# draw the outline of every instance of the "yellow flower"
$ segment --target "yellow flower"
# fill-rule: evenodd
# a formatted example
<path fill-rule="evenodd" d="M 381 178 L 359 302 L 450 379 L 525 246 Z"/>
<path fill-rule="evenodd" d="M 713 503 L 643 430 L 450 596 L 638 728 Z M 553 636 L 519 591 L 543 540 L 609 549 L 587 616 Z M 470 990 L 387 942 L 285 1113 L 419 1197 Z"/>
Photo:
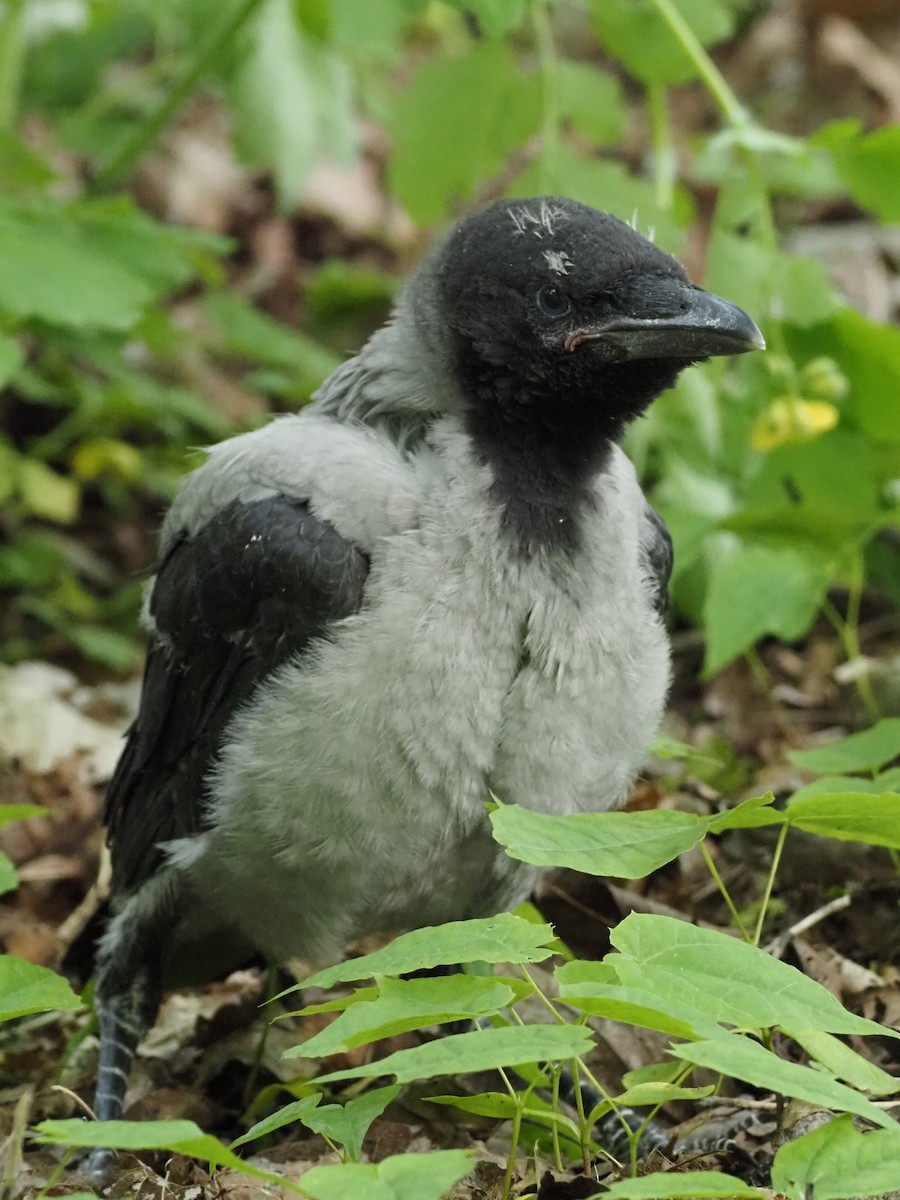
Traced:
<path fill-rule="evenodd" d="M 775 399 L 759 416 L 752 430 L 751 443 L 756 450 L 763 452 L 771 451 L 783 445 L 811 440 L 835 427 L 839 418 L 839 411 L 833 404 L 823 401 L 808 400 L 794 395 L 784 395 Z"/>

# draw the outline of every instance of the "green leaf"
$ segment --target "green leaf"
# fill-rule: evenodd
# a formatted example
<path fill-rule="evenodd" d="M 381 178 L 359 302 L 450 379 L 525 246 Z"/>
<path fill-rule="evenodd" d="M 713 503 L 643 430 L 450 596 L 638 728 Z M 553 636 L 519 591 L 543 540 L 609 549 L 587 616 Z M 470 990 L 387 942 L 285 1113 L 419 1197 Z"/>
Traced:
<path fill-rule="evenodd" d="M 126 1150 L 168 1150 L 218 1166 L 224 1166 L 281 1187 L 290 1186 L 283 1178 L 256 1168 L 236 1155 L 213 1136 L 205 1134 L 194 1122 L 185 1120 L 137 1121 L 102 1121 L 88 1122 L 82 1119 L 46 1120 L 37 1125 L 34 1132 L 35 1140 L 45 1144 Z"/>
<path fill-rule="evenodd" d="M 644 877 L 695 845 L 705 834 L 708 821 L 693 814 L 676 811 L 580 813 L 564 816 L 544 814 L 513 805 L 501 805 L 490 814 L 495 836 L 510 856 L 536 865 L 566 867 L 594 875 L 633 878 Z"/>
<path fill-rule="evenodd" d="M 519 1105 L 518 1099 L 508 1093 L 488 1092 L 469 1096 L 447 1095 L 426 1096 L 427 1102 L 439 1104 L 476 1115 L 486 1116 L 499 1120 L 513 1119 Z"/>
<path fill-rule="evenodd" d="M 896 184 L 900 168 L 900 126 L 891 123 L 869 134 L 861 136 L 859 122 L 852 120 L 843 120 L 824 126 L 813 138 L 814 143 L 824 146 L 829 150 L 842 180 L 848 188 L 854 200 L 887 223 L 900 221 L 900 201 Z"/>
<path fill-rule="evenodd" d="M 36 458 L 19 458 L 16 473 L 17 488 L 21 504 L 30 514 L 62 524 L 70 524 L 77 516 L 80 497 L 79 488 L 71 478 L 57 473 Z"/>
<path fill-rule="evenodd" d="M 473 1161 L 466 1150 L 447 1150 L 393 1156 L 376 1165 L 346 1164 L 312 1168 L 302 1175 L 302 1191 L 314 1200 L 391 1200 L 439 1200 L 453 1185 L 473 1169 Z"/>
<path fill-rule="evenodd" d="M 747 1037 L 732 1035 L 706 1041 L 681 1044 L 669 1047 L 669 1053 L 678 1058 L 771 1091 L 800 1099 L 819 1106 L 857 1114 L 880 1126 L 897 1129 L 893 1118 L 857 1092 L 831 1078 L 822 1071 L 786 1061 Z"/>
<path fill-rule="evenodd" d="M 255 308 L 236 292 L 221 291 L 208 294 L 204 299 L 202 308 L 218 328 L 227 350 L 255 362 L 262 362 L 285 367 L 291 371 L 301 373 L 315 386 L 330 375 L 340 363 L 340 359 L 317 341 L 287 326 Z"/>
<path fill-rule="evenodd" d="M 112 629 L 83 624 L 73 624 L 66 627 L 65 632 L 85 657 L 120 671 L 134 667 L 142 657 L 141 645 L 133 638 L 122 634 Z"/>
<path fill-rule="evenodd" d="M 14 890 L 18 887 L 19 879 L 15 866 L 6 854 L 0 851 L 0 896 Z"/>
<path fill-rule="evenodd" d="M 648 1081 L 631 1086 L 624 1092 L 614 1098 L 616 1105 L 627 1105 L 637 1107 L 654 1107 L 678 1100 L 694 1100 L 706 1097 L 715 1091 L 714 1086 L 696 1087 L 687 1087 L 661 1081 Z"/>
<path fill-rule="evenodd" d="M 583 964 L 572 963 L 557 971 L 561 998 L 584 1013 L 659 1031 L 678 1038 L 695 1039 L 713 1035 L 720 1028 L 713 1017 L 698 1012 L 690 1005 L 667 1000 L 649 989 L 643 989 L 638 986 L 624 986 L 618 982 L 592 981 L 575 973 L 568 975 L 566 970 Z"/>
<path fill-rule="evenodd" d="M 708 677 L 749 649 L 764 635 L 771 634 L 790 642 L 806 633 L 815 618 L 831 576 L 828 562 L 809 545 L 787 544 L 745 544 L 712 562 L 704 615 L 708 638 L 704 674 Z"/>
<path fill-rule="evenodd" d="M 875 795 L 862 792 L 850 792 L 809 796 L 789 802 L 785 815 L 790 824 L 807 832 L 842 840 L 854 841 L 900 849 L 900 793 L 891 792 Z"/>
<path fill-rule="evenodd" d="M 748 483 L 744 503 L 748 509 L 768 510 L 777 516 L 799 508 L 815 508 L 828 515 L 826 520 L 870 520 L 879 510 L 877 471 L 874 449 L 871 440 L 860 434 L 837 429 L 806 443 L 784 445 L 768 453 L 762 461 L 759 471 Z M 835 490 L 834 481 L 839 474 L 841 481 L 840 491 Z"/>
<path fill-rule="evenodd" d="M 659 1172 L 637 1178 L 620 1181 L 607 1185 L 603 1193 L 604 1200 L 608 1197 L 613 1200 L 674 1200 L 681 1197 L 685 1200 L 708 1200 L 715 1197 L 724 1200 L 747 1198 L 764 1199 L 766 1193 L 756 1188 L 751 1187 L 734 1177 L 716 1171 Z"/>
<path fill-rule="evenodd" d="M 457 965 L 481 961 L 489 963 L 543 961 L 549 956 L 555 933 L 549 925 L 537 925 L 507 913 L 496 917 L 449 923 L 439 926 L 421 928 L 400 936 L 378 951 L 325 969 L 310 976 L 297 988 L 290 988 L 283 994 L 309 986 L 328 988 L 336 983 L 365 979 L 377 975 L 396 975 L 438 966 Z"/>
<path fill-rule="evenodd" d="M 816 1200 L 852 1200 L 860 1196 L 875 1197 L 894 1190 L 897 1183 L 897 1165 L 900 1160 L 900 1129 L 894 1128 L 862 1133 L 856 1129 L 850 1116 L 843 1116 L 781 1146 L 776 1153 L 772 1169 L 772 1188 L 793 1200 L 802 1200 L 814 1194 Z"/>
<path fill-rule="evenodd" d="M 878 1095 L 893 1095 L 900 1090 L 900 1082 L 831 1034 L 816 1030 L 799 1031 L 794 1029 L 792 1036 L 809 1054 L 838 1078 L 858 1089 Z"/>
<path fill-rule="evenodd" d="M 554 67 L 560 118 L 580 133 L 597 144 L 618 144 L 623 136 L 627 115 L 620 86 L 615 76 L 599 69 L 595 65 L 566 59 L 558 59 Z"/>
<path fill-rule="evenodd" d="M 321 1102 L 322 1094 L 314 1094 L 290 1103 L 256 1123 L 242 1135 L 229 1143 L 229 1149 L 233 1150 L 240 1146 L 259 1139 L 288 1125 L 298 1122 L 305 1123 L 304 1118 Z"/>
<path fill-rule="evenodd" d="M 380 979 L 378 998 L 351 1005 L 328 1026 L 300 1045 L 292 1047 L 285 1052 L 285 1057 L 316 1058 L 340 1052 L 403 1032 L 458 1020 L 472 1019 L 504 1008 L 517 998 L 517 991 L 506 982 L 492 977 L 459 974 L 451 977 L 398 980 L 387 977 Z"/>
<path fill-rule="evenodd" d="M 714 929 L 701 929 L 686 922 L 662 916 L 632 913 L 611 933 L 611 942 L 622 953 L 605 958 L 625 987 L 640 988 L 657 994 L 661 1001 L 685 1006 L 705 1018 L 747 1029 L 780 1027 L 788 1031 L 816 1028 L 835 1033 L 888 1034 L 886 1027 L 847 1012 L 829 991 L 793 967 L 768 955 L 763 950 Z"/>
<path fill-rule="evenodd" d="M 888 717 L 880 720 L 871 728 L 815 749 L 790 751 L 787 756 L 796 765 L 813 772 L 841 773 L 877 770 L 900 755 L 900 717 Z"/>
<path fill-rule="evenodd" d="M 591 0 L 590 11 L 596 33 L 604 47 L 636 78 L 647 84 L 683 84 L 696 77 L 696 68 L 650 0 Z M 674 0 L 676 7 L 703 45 L 709 45 L 728 37 L 734 26 L 733 14 L 718 0 Z"/>
<path fill-rule="evenodd" d="M 509 154 L 523 145 L 540 125 L 540 90 L 535 81 L 521 73 L 511 50 L 501 42 L 486 42 L 461 57 L 425 63 L 398 99 L 389 125 L 395 148 L 389 166 L 390 187 L 417 222 L 435 221 L 460 202 L 471 198 L 478 188 L 499 172 Z"/>
<path fill-rule="evenodd" d="M 322 44 L 306 37 L 295 15 L 292 0 L 265 0 L 247 31 L 247 41 L 233 85 L 236 123 L 235 137 L 240 153 L 252 166 L 273 167 L 280 206 L 286 209 L 295 205 L 319 149 L 325 149 L 332 160 L 347 159 L 354 149 L 355 135 L 351 120 L 351 88 L 347 64 Z"/>
<path fill-rule="evenodd" d="M 301 1120 L 308 1128 L 327 1137 L 342 1146 L 352 1161 L 359 1161 L 364 1139 L 373 1121 L 383 1113 L 399 1092 L 400 1088 L 398 1084 L 370 1090 L 342 1105 L 335 1104 L 318 1107 L 305 1113 Z"/>
<path fill-rule="evenodd" d="M 52 970 L 3 954 L 0 958 L 0 1020 L 6 1020 L 34 1013 L 57 1010 L 70 1011 L 81 1007 L 82 1001 L 73 991 L 65 979 Z"/>
<path fill-rule="evenodd" d="M 853 792 L 871 794 L 882 794 L 888 791 L 900 792 L 900 774 L 896 779 L 892 778 L 891 772 L 886 772 L 873 779 L 861 776 L 841 775 L 824 775 L 799 788 L 791 798 L 791 802 L 819 795 Z"/>
<path fill-rule="evenodd" d="M 777 254 L 773 261 L 775 268 L 775 294 L 778 298 L 784 319 L 800 326 L 809 326 L 826 320 L 835 311 L 837 299 L 832 282 L 824 264 L 816 260 L 792 255 Z"/>
<path fill-rule="evenodd" d="M 441 1037 L 434 1041 L 393 1053 L 378 1061 L 321 1076 L 318 1082 L 395 1075 L 400 1084 L 439 1076 L 516 1066 L 543 1060 L 567 1059 L 586 1053 L 592 1045 L 593 1039 L 590 1031 L 580 1026 L 550 1025 L 527 1025 L 487 1029 Z"/>

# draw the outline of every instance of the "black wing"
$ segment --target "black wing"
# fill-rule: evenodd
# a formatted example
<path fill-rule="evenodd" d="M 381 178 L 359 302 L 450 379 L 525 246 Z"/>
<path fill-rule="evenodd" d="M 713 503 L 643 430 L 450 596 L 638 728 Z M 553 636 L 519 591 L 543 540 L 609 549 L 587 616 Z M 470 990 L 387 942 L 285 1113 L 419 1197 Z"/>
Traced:
<path fill-rule="evenodd" d="M 105 817 L 112 849 L 114 894 L 133 889 L 156 870 L 161 860 L 159 843 L 198 832 L 202 828 L 204 781 L 219 752 L 228 720 L 272 671 L 326 632 L 330 623 L 359 609 L 368 571 L 366 555 L 311 513 L 306 502 L 280 495 L 245 504 L 233 501 L 195 536 L 179 535 L 160 564 L 149 605 L 156 627 L 146 664 L 139 711 L 108 791 Z"/>
<path fill-rule="evenodd" d="M 653 599 L 655 607 L 660 616 L 665 614 L 668 604 L 668 586 L 672 571 L 674 558 L 672 540 L 668 529 L 662 517 L 648 504 L 646 510 L 647 534 L 643 549 L 646 555 L 654 583 Z"/>

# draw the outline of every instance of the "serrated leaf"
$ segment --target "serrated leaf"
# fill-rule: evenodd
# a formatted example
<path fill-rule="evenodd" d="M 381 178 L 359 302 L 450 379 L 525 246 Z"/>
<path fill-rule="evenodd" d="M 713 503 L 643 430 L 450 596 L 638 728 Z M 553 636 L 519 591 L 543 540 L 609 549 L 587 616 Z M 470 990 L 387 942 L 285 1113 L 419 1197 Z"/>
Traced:
<path fill-rule="evenodd" d="M 838 740 L 829 744 L 811 749 L 790 751 L 787 756 L 795 764 L 806 770 L 816 772 L 839 773 L 877 770 L 900 755 L 900 717 L 888 717 L 880 720 L 871 728 Z"/>
<path fill-rule="evenodd" d="M 593 1042 L 591 1032 L 580 1026 L 550 1025 L 528 1025 L 500 1028 L 492 1028 L 442 1037 L 431 1042 L 393 1053 L 378 1061 L 320 1076 L 319 1083 L 334 1080 L 395 1075 L 400 1084 L 439 1076 L 516 1066 L 537 1061 L 567 1059 L 587 1053 Z"/>
<path fill-rule="evenodd" d="M 818 1028 L 833 1033 L 889 1034 L 885 1027 L 847 1012 L 832 993 L 793 967 L 748 944 L 719 931 L 695 927 L 689 923 L 662 916 L 632 913 L 611 933 L 611 941 L 621 954 L 607 957 L 625 988 L 639 988 L 656 994 L 662 1002 L 681 1005 L 704 1019 L 730 1024 L 743 1029 L 780 1027 L 786 1030 Z"/>
<path fill-rule="evenodd" d="M 662 18 L 652 0 L 591 0 L 590 9 L 593 25 L 602 44 L 633 75 L 644 83 L 665 84 L 683 84 L 696 77 L 696 67 Z M 717 0 L 673 0 L 680 14 L 703 45 L 710 45 L 729 36 L 734 26 L 733 13 Z"/>
<path fill-rule="evenodd" d="M 393 191 L 415 220 L 426 223 L 440 218 L 455 204 L 472 197 L 478 188 L 499 172 L 507 157 L 537 131 L 540 123 L 540 88 L 520 71 L 512 51 L 502 42 L 486 42 L 460 57 L 424 64 L 397 100 L 389 125 L 395 148 L 389 164 L 389 180 Z"/>
<path fill-rule="evenodd" d="M 506 982 L 490 977 L 458 974 L 448 977 L 397 980 L 386 977 L 380 980 L 378 998 L 350 1006 L 324 1029 L 301 1044 L 286 1051 L 285 1058 L 317 1058 L 344 1051 L 410 1030 L 478 1017 L 504 1008 L 517 998 L 517 991 Z"/>
<path fill-rule="evenodd" d="M 818 611 L 831 577 L 829 563 L 809 544 L 750 544 L 741 545 L 729 554 L 712 561 L 704 614 L 708 641 L 703 673 L 708 677 L 749 649 L 763 636 L 772 635 L 791 642 L 808 631 Z"/>
<path fill-rule="evenodd" d="M 897 1165 L 900 1160 L 900 1129 L 894 1128 L 862 1133 L 856 1129 L 850 1116 L 842 1116 L 800 1137 L 788 1141 L 777 1150 L 772 1168 L 772 1187 L 792 1200 L 803 1200 L 813 1194 L 817 1200 L 854 1200 L 859 1196 L 875 1197 L 894 1190 L 897 1183 Z"/>
<path fill-rule="evenodd" d="M 328 988 L 336 983 L 366 979 L 376 975 L 397 975 L 438 966 L 457 965 L 481 961 L 489 963 L 543 962 L 549 955 L 555 936 L 549 924 L 538 925 L 506 913 L 495 917 L 448 923 L 440 926 L 424 927 L 400 936 L 378 951 L 316 972 L 299 985 L 289 989 L 281 995 L 310 986 Z"/>
<path fill-rule="evenodd" d="M 472 1170 L 474 1164 L 466 1150 L 445 1150 L 394 1156 L 384 1160 L 376 1166 L 353 1163 L 311 1168 L 302 1175 L 303 1192 L 314 1200 L 393 1200 L 439 1200 L 454 1184 Z"/>
<path fill-rule="evenodd" d="M 73 991 L 65 979 L 52 970 L 3 954 L 0 958 L 0 1021 L 35 1013 L 56 1010 L 69 1011 L 81 1008 L 82 1001 Z"/>
<path fill-rule="evenodd" d="M 857 1092 L 818 1070 L 785 1061 L 758 1043 L 746 1037 L 733 1035 L 706 1041 L 681 1044 L 669 1047 L 669 1053 L 678 1058 L 771 1091 L 797 1098 L 822 1107 L 855 1113 L 882 1127 L 896 1128 L 893 1118 Z"/>
<path fill-rule="evenodd" d="M 875 795 L 862 792 L 841 793 L 807 796 L 789 801 L 785 816 L 790 824 L 807 832 L 842 840 L 854 841 L 900 849 L 900 793 L 892 792 Z"/>
<path fill-rule="evenodd" d="M 706 832 L 707 821 L 693 814 L 675 811 L 583 813 L 561 816 L 543 814 L 514 805 L 502 805 L 490 814 L 495 837 L 512 857 L 537 865 L 567 867 L 595 875 L 640 878 L 666 864 L 696 844 Z"/>
<path fill-rule="evenodd" d="M 756 1200 L 764 1200 L 766 1193 L 756 1188 L 751 1187 L 735 1177 L 717 1171 L 659 1172 L 637 1178 L 615 1182 L 606 1186 L 602 1196 L 611 1200 L 694 1200 L 711 1200 L 716 1197 L 725 1200 L 741 1200 L 752 1197 Z"/>
<path fill-rule="evenodd" d="M 241 1159 L 214 1137 L 206 1134 L 191 1120 L 136 1121 L 102 1121 L 88 1122 L 82 1119 L 45 1120 L 35 1127 L 33 1136 L 38 1142 L 57 1145 L 128 1150 L 168 1150 L 204 1161 L 212 1165 L 229 1167 L 243 1174 L 284 1187 L 287 1181 L 278 1176 L 261 1170 Z"/>

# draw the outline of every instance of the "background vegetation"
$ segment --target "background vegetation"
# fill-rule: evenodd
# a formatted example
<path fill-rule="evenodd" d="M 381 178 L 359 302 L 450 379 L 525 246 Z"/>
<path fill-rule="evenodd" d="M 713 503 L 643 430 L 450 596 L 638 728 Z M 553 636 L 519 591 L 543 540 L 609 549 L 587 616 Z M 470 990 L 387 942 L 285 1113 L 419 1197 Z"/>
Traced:
<path fill-rule="evenodd" d="M 834 7 L 863 19 L 890 5 L 748 0 L 159 0 L 6 0 L 0 23 L 0 660 L 12 665 L 42 657 L 74 668 L 83 680 L 132 676 L 141 658 L 136 616 L 160 514 L 201 446 L 306 402 L 318 383 L 384 319 L 399 279 L 448 221 L 499 195 L 561 193 L 623 216 L 687 262 L 694 278 L 745 307 L 764 329 L 770 352 L 690 370 L 629 434 L 628 449 L 675 538 L 674 622 L 688 669 L 710 679 L 744 655 L 757 682 L 772 679 L 771 636 L 806 654 L 806 637 L 828 627 L 861 697 L 821 721 L 852 727 L 896 704 L 896 602 L 900 592 L 900 333 L 895 326 L 899 248 L 879 225 L 900 221 L 900 124 L 874 40 L 857 52 L 855 72 L 823 81 L 812 60 Z M 634 924 L 620 938 L 619 967 L 595 977 L 570 962 L 559 984 L 582 1014 L 615 1014 L 706 1046 L 630 1083 L 651 1107 L 687 1097 L 683 1061 L 872 1118 L 871 1101 L 797 1082 L 774 1065 L 776 1037 L 787 1037 L 839 1086 L 887 1095 L 890 1085 L 834 1049 L 835 1034 L 868 1033 L 805 993 L 811 1028 L 799 1028 L 794 1010 L 761 1010 L 768 975 L 742 1011 L 685 1006 L 666 1023 L 652 997 L 625 997 L 625 960 L 643 963 Z M 879 724 L 876 750 L 848 754 L 837 767 L 803 764 L 824 777 L 783 813 L 758 799 L 730 824 L 660 828 L 661 848 L 630 872 L 640 877 L 729 829 L 777 827 L 776 853 L 754 892 L 726 902 L 751 951 L 779 910 L 772 888 L 788 828 L 877 843 L 896 853 L 897 725 Z M 834 1122 L 827 1178 L 846 1181 L 828 1193 L 810 1165 L 822 1146 L 781 1161 L 779 1186 L 789 1195 L 842 1196 L 859 1177 L 857 1131 Z M 439 1194 L 468 1164 L 444 1157 L 403 1183 L 403 1166 L 309 1186 L 309 1195 L 337 1196 L 364 1185 L 380 1196 Z M 701 798 L 735 797 L 750 775 L 722 740 L 702 755 L 670 745 Z M 57 978 L 4 958 L 7 1017 L 77 1005 Z M 532 990 L 519 979 L 509 995 L 431 997 L 429 1021 L 495 1012 Z M 307 1119 L 355 1158 L 378 1101 L 361 1111 L 353 1134 L 314 1102 L 282 1119 Z M 623 875 L 622 846 L 608 828 L 597 836 L 616 858 L 573 863 L 563 835 L 541 834 L 544 860 Z M 185 1130 L 155 1134 L 157 1144 L 228 1164 L 221 1145 Z M 578 1157 L 590 1122 L 542 1118 L 558 1158 L 561 1136 Z M 538 1101 L 513 1090 L 481 1110 L 521 1125 Z M 372 1018 L 354 1043 L 417 1026 L 395 994 L 401 1016 Z M 577 1024 L 555 1045 L 531 1045 L 529 1059 L 582 1053 Z M 765 1065 L 741 1063 L 737 1040 L 769 1053 Z M 897 1144 L 888 1137 L 864 1152 L 896 1163 Z M 504 940 L 503 957 L 523 965 L 533 950 Z M 695 929 L 683 952 L 700 960 L 711 952 Z M 865 262 L 877 263 L 884 295 L 866 286 Z M 757 959 L 735 965 L 751 992 Z M 738 1194 L 710 1176 L 704 1195 Z M 28 818 L 33 810 L 6 806 L 6 820 Z M 46 1136 L 72 1142 L 75 1132 L 45 1127 Z M 521 1046 L 495 1060 L 520 1064 Z"/>

